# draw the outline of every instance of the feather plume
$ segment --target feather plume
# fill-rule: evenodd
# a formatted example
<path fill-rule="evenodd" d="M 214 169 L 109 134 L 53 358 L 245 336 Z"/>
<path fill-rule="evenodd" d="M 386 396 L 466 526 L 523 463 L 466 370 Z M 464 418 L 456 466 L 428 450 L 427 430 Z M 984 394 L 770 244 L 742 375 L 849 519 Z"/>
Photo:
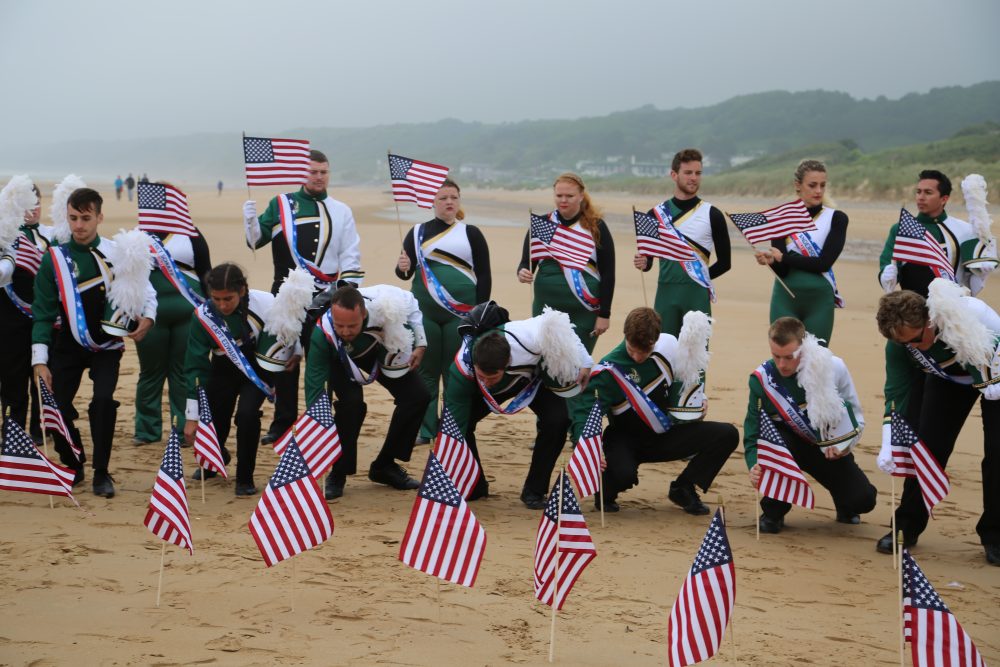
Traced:
<path fill-rule="evenodd" d="M 820 345 L 819 340 L 812 334 L 807 333 L 798 352 L 800 361 L 797 373 L 798 384 L 805 390 L 808 415 L 810 422 L 822 438 L 826 439 L 828 433 L 840 423 L 845 409 L 843 400 L 837 391 L 832 360 L 833 354 L 829 349 Z"/>
<path fill-rule="evenodd" d="M 378 297 L 371 305 L 370 309 L 371 315 L 370 319 L 380 323 L 382 330 L 381 335 L 383 347 L 391 354 L 411 351 L 414 343 L 414 333 L 405 326 L 410 309 L 404 297 L 407 293 L 400 289 L 398 294 L 387 290 L 378 293 Z"/>
<path fill-rule="evenodd" d="M 33 190 L 33 183 L 27 175 L 15 175 L 0 192 L 0 248 L 9 248 L 18 236 L 20 227 L 24 222 L 24 217 L 27 212 L 35 208 L 38 204 L 38 199 Z"/>
<path fill-rule="evenodd" d="M 992 237 L 990 229 L 992 222 L 987 206 L 987 184 L 984 177 L 978 174 L 970 174 L 962 181 L 961 186 L 965 200 L 969 221 L 973 226 L 978 237 L 983 243 L 988 243 Z"/>
<path fill-rule="evenodd" d="M 684 315 L 681 330 L 678 337 L 677 361 L 674 363 L 675 379 L 683 381 L 683 389 L 686 390 L 701 383 L 701 372 L 706 370 L 710 357 L 708 349 L 708 342 L 712 334 L 712 327 L 713 319 L 701 311 L 689 311 Z"/>
<path fill-rule="evenodd" d="M 275 336 L 279 344 L 286 347 L 293 346 L 300 335 L 306 315 L 306 310 L 312 301 L 314 285 L 312 277 L 305 269 L 298 267 L 289 273 L 280 287 L 269 313 L 264 330 Z"/>
<path fill-rule="evenodd" d="M 964 298 L 969 293 L 968 289 L 947 279 L 937 278 L 930 283 L 927 304 L 930 319 L 937 328 L 941 338 L 956 354 L 956 359 L 959 363 L 977 366 L 989 364 L 995 349 L 994 335 L 982 324 L 971 306 L 971 301 Z"/>
<path fill-rule="evenodd" d="M 580 371 L 577 349 L 577 337 L 573 330 L 575 325 L 571 323 L 567 314 L 546 306 L 540 318 L 541 364 L 544 370 L 555 380 L 561 384 L 567 385 L 575 381 Z"/>
<path fill-rule="evenodd" d="M 50 214 L 54 227 L 53 234 L 59 243 L 67 243 L 71 237 L 71 231 L 69 227 L 67 216 L 67 201 L 72 192 L 77 189 L 87 187 L 85 182 L 79 177 L 74 174 L 69 174 L 56 187 L 53 192 Z"/>
<path fill-rule="evenodd" d="M 120 309 L 131 318 L 138 319 L 142 314 L 146 302 L 150 271 L 153 267 L 149 236 L 144 232 L 137 229 L 127 231 L 122 230 L 114 236 L 106 254 L 113 271 L 113 279 L 108 291 L 108 298 L 116 309 Z"/>

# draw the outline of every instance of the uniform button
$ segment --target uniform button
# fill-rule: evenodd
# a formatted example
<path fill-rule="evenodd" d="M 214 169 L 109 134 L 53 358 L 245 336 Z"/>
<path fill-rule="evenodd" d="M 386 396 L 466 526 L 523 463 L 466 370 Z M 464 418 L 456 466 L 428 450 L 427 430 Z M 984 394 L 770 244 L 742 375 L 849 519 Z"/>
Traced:
<path fill-rule="evenodd" d="M 103 284 L 99 286 L 99 290 L 103 292 L 104 290 L 105 292 L 105 287 Z"/>

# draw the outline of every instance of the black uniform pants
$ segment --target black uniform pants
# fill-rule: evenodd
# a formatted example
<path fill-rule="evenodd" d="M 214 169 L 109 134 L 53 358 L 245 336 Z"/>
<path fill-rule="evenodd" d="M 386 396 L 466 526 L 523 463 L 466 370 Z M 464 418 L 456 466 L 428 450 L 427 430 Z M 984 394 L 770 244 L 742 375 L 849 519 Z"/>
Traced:
<path fill-rule="evenodd" d="M 237 453 L 236 482 L 249 484 L 253 482 L 261 428 L 262 404 L 266 397 L 264 393 L 239 370 L 228 358 L 220 355 L 213 355 L 211 371 L 206 388 L 206 393 L 220 445 L 224 447 L 232 426 L 236 425 L 236 447 Z M 266 382 L 271 379 L 269 374 L 255 367 L 255 371 Z"/>
<path fill-rule="evenodd" d="M 300 365 L 297 365 L 294 369 L 274 374 L 273 385 L 275 392 L 274 416 L 268 431 L 272 435 L 279 437 L 287 431 L 298 417 L 299 384 L 300 378 Z"/>
<path fill-rule="evenodd" d="M 676 480 L 679 485 L 696 485 L 706 492 L 716 476 L 739 443 L 739 432 L 732 424 L 718 422 L 703 421 L 687 424 L 676 424 L 665 433 L 657 434 L 644 425 L 640 428 L 631 428 L 612 423 L 604 431 L 604 450 L 607 467 L 603 475 L 604 495 L 609 500 L 614 500 L 620 492 L 639 484 L 638 473 L 639 466 L 645 463 L 674 461 L 693 456 Z"/>
<path fill-rule="evenodd" d="M 975 402 L 981 399 L 981 392 L 970 386 L 953 383 L 929 374 L 924 381 L 919 417 L 912 420 L 911 424 L 916 423 L 918 435 L 942 467 L 946 468 L 962 428 Z M 983 457 L 981 465 L 983 504 L 983 511 L 976 528 L 982 544 L 1000 544 L 1000 401 L 982 399 Z M 918 481 L 914 478 L 906 478 L 899 506 L 896 510 L 896 522 L 907 540 L 916 539 L 928 525 L 928 514 L 924 505 Z M 913 416 L 912 404 L 908 413 Z"/>
<path fill-rule="evenodd" d="M 4 343 L 0 346 L 0 403 L 4 420 L 10 418 L 34 435 L 40 435 L 39 408 L 35 385 L 32 378 L 31 357 L 30 353 L 32 320 L 20 312 L 5 294 L 0 294 L 0 335 Z M 27 423 L 29 403 L 31 407 L 30 424 Z"/>

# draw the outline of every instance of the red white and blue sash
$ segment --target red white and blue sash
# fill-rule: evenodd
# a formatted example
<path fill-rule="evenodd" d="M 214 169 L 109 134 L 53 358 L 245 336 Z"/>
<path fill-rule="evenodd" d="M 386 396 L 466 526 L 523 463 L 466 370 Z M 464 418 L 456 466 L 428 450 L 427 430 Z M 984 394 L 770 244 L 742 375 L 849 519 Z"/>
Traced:
<path fill-rule="evenodd" d="M 970 385 L 973 381 L 972 376 L 968 374 L 960 375 L 954 375 L 947 373 L 944 369 L 931 355 L 926 352 L 922 351 L 911 345 L 904 345 L 904 347 L 925 372 L 934 375 L 951 382 L 958 384 Z"/>
<path fill-rule="evenodd" d="M 8 284 L 3 287 L 6 293 L 11 301 L 20 312 L 30 319 L 33 318 L 32 305 L 18 296 L 13 288 L 12 284 Z"/>
<path fill-rule="evenodd" d="M 820 256 L 821 250 L 815 242 L 810 236 L 808 232 L 793 233 L 789 238 L 803 257 L 810 257 L 815 258 Z M 844 308 L 845 302 L 838 290 L 836 280 L 832 268 L 825 271 L 822 275 L 828 281 L 833 289 L 836 308 Z"/>
<path fill-rule="evenodd" d="M 775 377 L 776 369 L 773 361 L 767 361 L 759 366 L 753 373 L 758 379 L 767 398 L 775 408 L 782 419 L 801 439 L 814 444 L 821 441 L 804 412 L 799 408 L 798 404 L 785 387 L 781 386 Z"/>
<path fill-rule="evenodd" d="M 256 386 L 263 392 L 268 400 L 273 402 L 275 398 L 274 389 L 261 379 L 229 331 L 228 327 L 224 321 L 213 309 L 208 301 L 195 308 L 195 314 L 198 321 L 230 361 Z"/>
<path fill-rule="evenodd" d="M 603 372 L 608 372 L 623 392 L 631 407 L 645 424 L 656 433 L 661 434 L 670 429 L 672 423 L 668 415 L 644 392 L 642 388 L 617 366 L 608 362 L 605 362 L 596 366 L 591 372 L 591 377 Z"/>
<path fill-rule="evenodd" d="M 347 352 L 335 330 L 332 318 L 332 311 L 328 310 L 320 319 L 319 324 L 321 329 L 327 340 L 335 350 L 342 364 L 356 383 L 363 386 L 370 384 L 376 380 L 380 373 L 380 363 L 377 356 L 371 374 L 366 377 L 364 373 L 356 364 Z"/>
<path fill-rule="evenodd" d="M 297 249 L 297 232 L 290 194 L 282 194 L 277 197 L 281 227 L 291 256 L 297 267 L 302 267 L 309 271 L 316 280 L 329 284 L 337 281 L 339 273 L 331 276 L 325 273 L 313 262 L 304 258 Z"/>
<path fill-rule="evenodd" d="M 124 345 L 121 338 L 113 338 L 103 343 L 97 344 L 89 333 L 81 295 L 74 272 L 74 265 L 68 246 L 57 246 L 49 248 L 49 252 L 53 262 L 56 281 L 62 303 L 67 315 L 66 319 L 72 335 L 78 344 L 92 352 L 107 350 L 121 349 Z M 106 283 L 110 282 L 109 278 L 101 268 L 102 275 Z"/>
<path fill-rule="evenodd" d="M 206 300 L 190 288 L 185 278 L 173 258 L 160 239 L 152 234 L 148 234 L 151 240 L 150 250 L 154 257 L 161 272 L 165 277 L 192 306 L 197 308 Z"/>
<path fill-rule="evenodd" d="M 518 413 L 531 403 L 541 386 L 541 378 L 537 375 L 531 378 L 527 385 L 511 398 L 506 408 L 500 404 L 476 374 L 472 363 L 471 352 L 473 341 L 472 336 L 465 336 L 462 344 L 456 354 L 455 361 L 458 369 L 466 378 L 474 380 L 479 388 L 484 401 L 493 414 L 510 415 Z"/>
<path fill-rule="evenodd" d="M 417 262 L 423 282 L 428 292 L 437 304 L 446 310 L 457 316 L 466 315 L 474 306 L 459 302 L 452 296 L 431 270 L 424 256 L 422 248 L 424 225 L 418 224 L 414 230 L 414 246 Z"/>
<path fill-rule="evenodd" d="M 660 224 L 666 227 L 672 226 L 674 230 L 684 243 L 690 247 L 695 259 L 678 262 L 693 282 L 709 290 L 711 302 L 716 302 L 716 294 L 706 266 L 696 251 L 672 221 L 666 200 L 652 209 Z"/>

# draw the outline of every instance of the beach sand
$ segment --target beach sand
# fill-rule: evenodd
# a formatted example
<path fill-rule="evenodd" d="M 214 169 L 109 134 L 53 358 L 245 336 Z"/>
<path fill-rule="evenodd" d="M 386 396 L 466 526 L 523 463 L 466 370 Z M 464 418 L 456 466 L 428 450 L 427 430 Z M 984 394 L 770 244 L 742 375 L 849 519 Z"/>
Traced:
<path fill-rule="evenodd" d="M 109 501 L 90 494 L 91 470 L 77 492 L 83 513 L 61 498 L 53 510 L 42 495 L 0 492 L 4 575 L 0 581 L 0 664 L 455 665 L 547 664 L 551 611 L 532 597 L 532 553 L 539 516 L 517 500 L 530 456 L 535 421 L 529 413 L 483 421 L 478 441 L 492 489 L 490 498 L 470 504 L 489 537 L 479 576 L 473 589 L 454 586 L 407 567 L 396 559 L 415 495 L 372 484 L 363 473 L 348 480 L 345 497 L 329 504 L 337 527 L 328 542 L 268 570 L 246 527 L 258 499 L 235 499 L 231 485 L 217 478 L 206 483 L 204 504 L 198 483 L 188 481 L 195 553 L 167 545 L 160 608 L 155 607 L 162 544 L 142 524 L 163 445 L 132 446 L 132 397 L 139 367 L 129 342 L 116 395 L 121 404 L 111 468 L 119 494 Z M 831 498 L 816 484 L 816 510 L 792 509 L 784 533 L 754 538 L 755 502 L 740 447 L 703 499 L 713 507 L 724 500 L 736 569 L 737 593 L 733 622 L 715 665 L 890 665 L 899 663 L 897 576 L 889 557 L 875 553 L 874 542 L 888 530 L 891 479 L 876 468 L 882 410 L 883 342 L 875 327 L 877 254 L 900 203 L 839 202 L 851 217 L 848 247 L 835 269 L 847 307 L 837 313 L 832 349 L 849 363 L 869 425 L 856 455 L 879 492 L 879 506 L 856 527 L 835 523 Z M 679 461 L 641 467 L 640 485 L 620 496 L 622 511 L 602 523 L 589 498 L 582 503 L 599 554 L 577 582 L 556 624 L 555 657 L 563 665 L 665 665 L 667 616 L 711 518 L 688 516 L 666 499 L 668 484 L 684 466 Z M 1000 569 L 987 565 L 974 528 L 981 509 L 981 421 L 978 405 L 968 420 L 948 469 L 953 491 L 939 506 L 913 555 L 977 645 L 988 663 L 1000 662 Z M 766 335 L 771 278 L 736 237 L 732 270 L 717 281 L 716 325 L 708 376 L 709 418 L 743 425 L 747 376 L 768 354 Z M 463 193 L 469 223 L 483 223 L 493 263 L 494 296 L 516 318 L 530 316 L 530 289 L 514 278 L 529 209 L 548 211 L 550 192 L 469 191 Z M 252 255 L 242 240 L 241 207 L 246 191 L 192 191 L 189 206 L 211 246 L 213 261 L 236 260 L 249 269 L 254 287 L 268 290 L 273 273 L 269 248 Z M 630 264 L 635 245 L 628 217 L 632 205 L 646 210 L 655 200 L 598 192 L 617 243 L 617 285 L 610 330 L 594 351 L 598 358 L 619 342 L 625 313 L 655 296 L 655 271 L 642 279 Z M 384 189 L 332 188 L 332 194 L 353 207 L 360 231 L 366 283 L 401 284 L 392 273 L 400 242 L 392 200 Z M 374 385 L 366 391 L 370 411 L 359 442 L 359 469 L 365 470 L 380 444 L 392 405 L 387 393 Z M 135 224 L 134 204 L 116 201 L 109 187 L 103 236 Z M 709 187 L 705 196 L 727 210 L 761 210 L 774 201 L 712 199 Z M 261 446 L 256 478 L 264 486 L 277 460 L 270 447 Z M 405 203 L 403 230 L 431 215 Z M 429 448 L 417 447 L 408 470 L 420 477 Z M 1000 307 L 1000 277 L 979 296 Z M 84 414 L 91 387 L 85 379 L 76 406 Z M 190 448 L 182 452 L 188 478 L 196 466 Z M 275 191 L 254 191 L 260 210 Z"/>

